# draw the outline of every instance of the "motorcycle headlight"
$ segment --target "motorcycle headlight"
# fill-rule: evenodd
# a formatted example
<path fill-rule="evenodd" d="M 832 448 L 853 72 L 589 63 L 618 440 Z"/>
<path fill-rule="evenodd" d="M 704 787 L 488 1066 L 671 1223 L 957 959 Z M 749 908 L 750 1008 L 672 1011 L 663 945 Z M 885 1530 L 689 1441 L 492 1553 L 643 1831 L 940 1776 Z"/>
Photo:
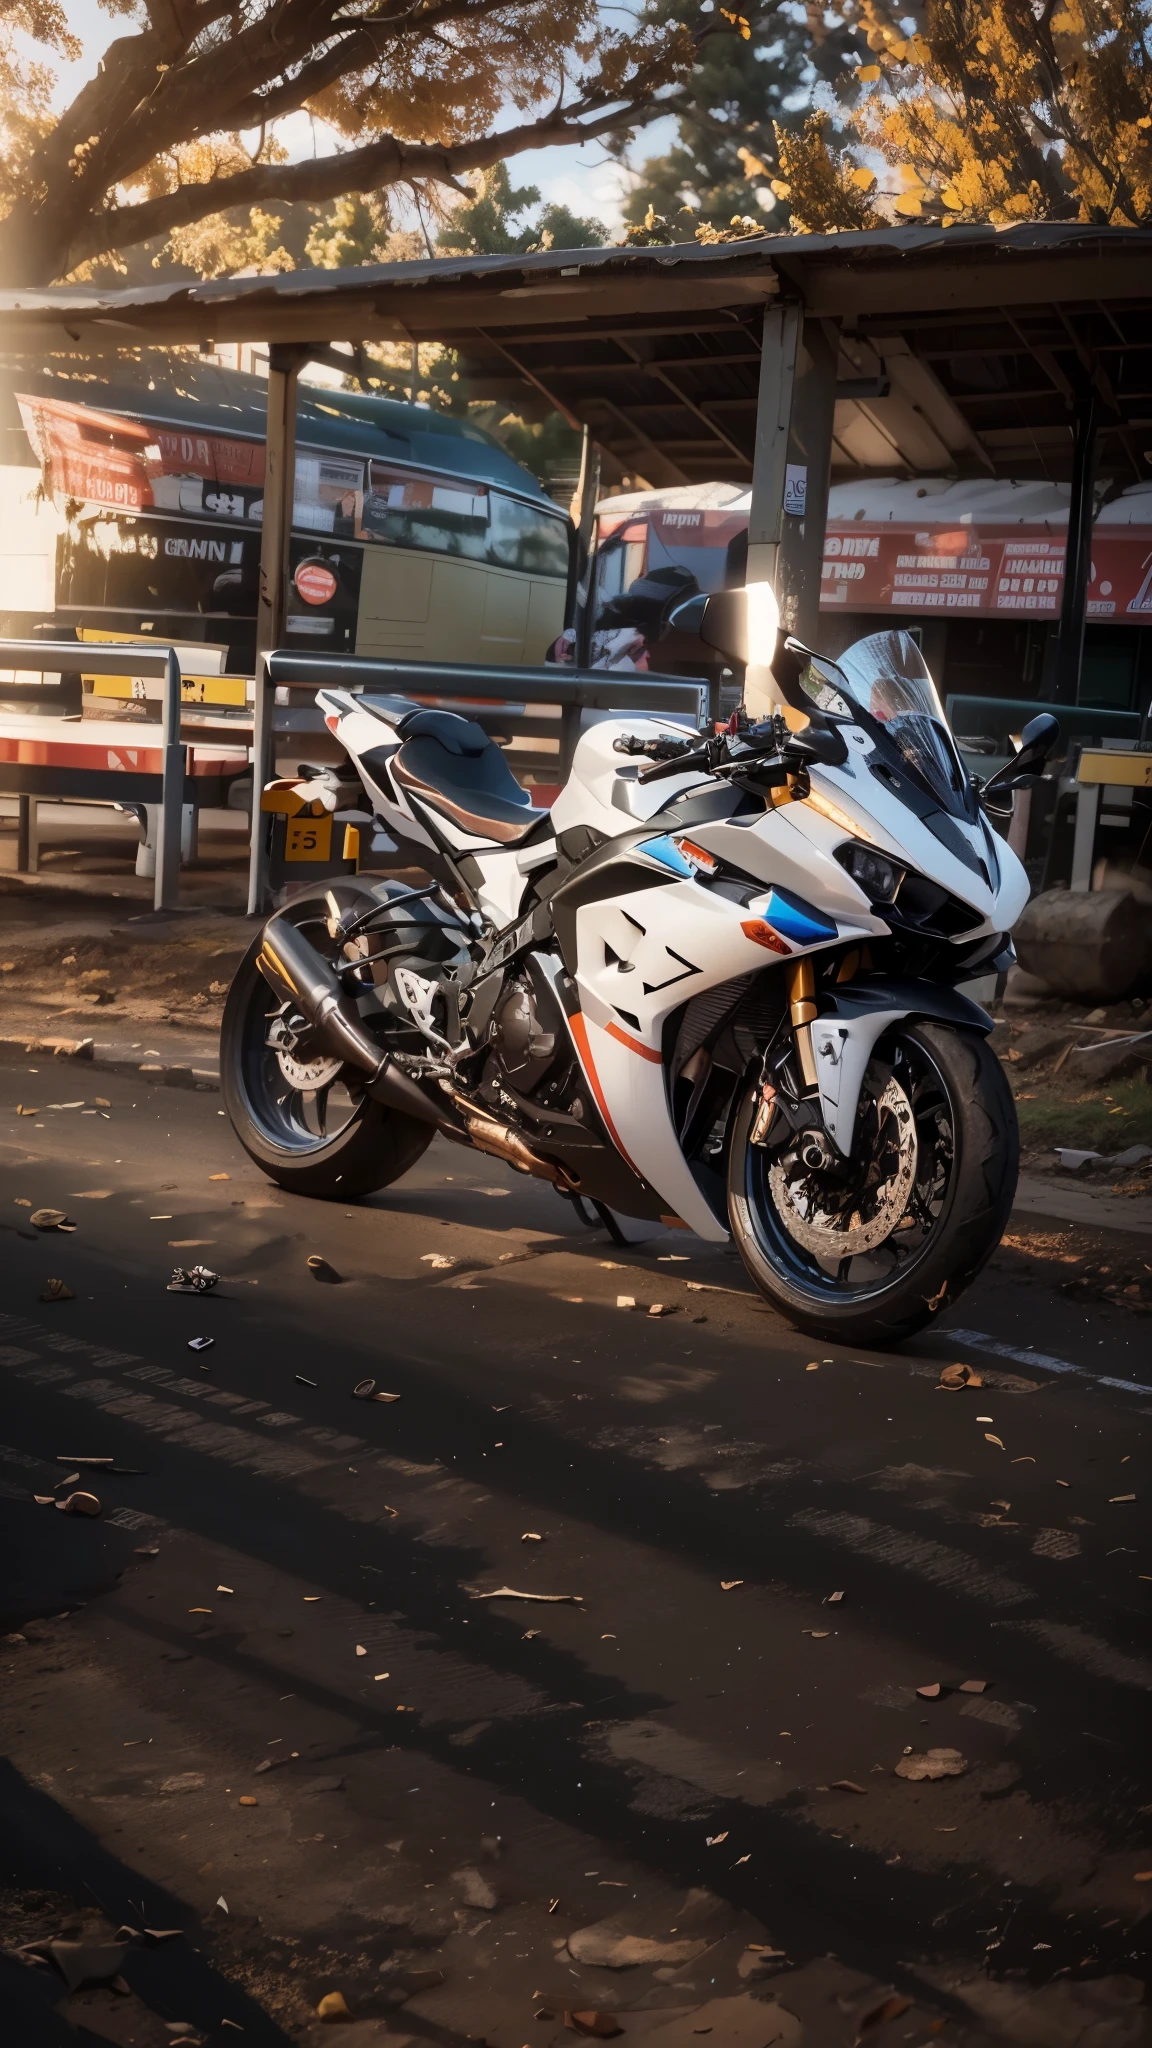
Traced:
<path fill-rule="evenodd" d="M 871 902 L 884 904 L 894 902 L 905 874 L 904 868 L 880 851 L 860 842 L 849 842 L 836 849 L 835 857 L 856 882 Z"/>

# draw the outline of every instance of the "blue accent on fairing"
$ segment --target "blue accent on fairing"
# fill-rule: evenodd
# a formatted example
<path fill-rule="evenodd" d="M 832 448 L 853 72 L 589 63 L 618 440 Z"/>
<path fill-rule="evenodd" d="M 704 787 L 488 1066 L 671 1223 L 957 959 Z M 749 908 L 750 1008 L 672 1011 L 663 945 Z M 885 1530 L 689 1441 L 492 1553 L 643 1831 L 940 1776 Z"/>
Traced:
<path fill-rule="evenodd" d="M 696 872 L 668 834 L 638 843 L 637 850 L 650 856 L 672 870 L 680 877 L 693 879 Z"/>
<path fill-rule="evenodd" d="M 772 887 L 763 915 L 768 923 L 783 937 L 798 946 L 811 946 L 838 937 L 838 927 L 802 899 L 777 887 Z"/>

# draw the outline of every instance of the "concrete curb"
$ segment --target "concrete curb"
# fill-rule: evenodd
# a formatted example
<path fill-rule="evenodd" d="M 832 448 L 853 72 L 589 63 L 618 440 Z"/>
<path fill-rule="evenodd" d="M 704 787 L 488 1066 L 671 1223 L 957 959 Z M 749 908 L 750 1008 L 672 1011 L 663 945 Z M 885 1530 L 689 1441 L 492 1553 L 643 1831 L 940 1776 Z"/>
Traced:
<path fill-rule="evenodd" d="M 96 1070 L 142 1078 L 152 1085 L 219 1092 L 220 1084 L 218 1065 L 194 1065 L 187 1061 L 157 1059 L 140 1061 L 116 1052 L 101 1052 L 91 1038 L 77 1039 L 50 1037 L 0 1036 L 0 1065 L 20 1064 L 27 1056 L 49 1057 L 73 1064 L 81 1063 Z"/>

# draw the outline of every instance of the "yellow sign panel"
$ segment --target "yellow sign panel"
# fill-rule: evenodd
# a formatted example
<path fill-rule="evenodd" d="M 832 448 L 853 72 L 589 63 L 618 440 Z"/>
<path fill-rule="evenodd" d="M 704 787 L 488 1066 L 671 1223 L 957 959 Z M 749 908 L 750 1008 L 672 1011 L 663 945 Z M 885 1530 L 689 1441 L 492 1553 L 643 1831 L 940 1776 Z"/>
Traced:
<path fill-rule="evenodd" d="M 1152 788 L 1152 753 L 1118 752 L 1085 748 L 1080 757 L 1077 778 L 1081 784 L 1102 785 L 1137 788 Z"/>
<path fill-rule="evenodd" d="M 297 817 L 286 821 L 284 857 L 286 861 L 317 862 L 329 861 L 331 854 L 332 817 L 327 815 L 321 818 Z"/>

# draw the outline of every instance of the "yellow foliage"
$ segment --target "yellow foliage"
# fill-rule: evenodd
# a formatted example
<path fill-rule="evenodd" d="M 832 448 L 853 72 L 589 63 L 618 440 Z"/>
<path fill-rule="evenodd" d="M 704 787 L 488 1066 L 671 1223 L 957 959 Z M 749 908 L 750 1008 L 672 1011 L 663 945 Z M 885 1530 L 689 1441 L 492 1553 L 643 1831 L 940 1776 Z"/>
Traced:
<path fill-rule="evenodd" d="M 778 158 L 784 178 L 771 184 L 776 196 L 793 200 L 792 227 L 799 232 L 828 232 L 881 225 L 881 219 L 852 175 L 858 169 L 846 155 L 831 148 L 828 141 L 829 118 L 822 112 L 810 116 L 799 133 L 774 124 Z"/>
<path fill-rule="evenodd" d="M 875 58 L 853 74 L 862 89 L 845 115 L 852 142 L 892 165 L 899 194 L 886 202 L 894 218 L 1006 222 L 1044 218 L 1120 224 L 1152 222 L 1152 112 L 1149 108 L 1149 40 L 1152 36 L 1152 0 L 1063 0 L 1048 18 L 1028 0 L 923 0 L 917 32 L 907 36 L 905 0 L 833 0 L 857 25 Z M 810 146 L 795 153 L 787 169 L 796 224 L 813 230 L 829 224 L 829 153 Z M 842 157 L 834 182 L 842 188 L 857 182 L 850 155 Z"/>
<path fill-rule="evenodd" d="M 722 17 L 736 27 L 744 40 L 749 40 L 751 35 L 751 27 L 745 16 L 732 12 L 722 6 L 718 10 Z"/>
<path fill-rule="evenodd" d="M 745 178 L 749 180 L 766 179 L 770 176 L 768 167 L 746 147 L 739 147 L 736 153 L 738 159 L 743 165 Z"/>

